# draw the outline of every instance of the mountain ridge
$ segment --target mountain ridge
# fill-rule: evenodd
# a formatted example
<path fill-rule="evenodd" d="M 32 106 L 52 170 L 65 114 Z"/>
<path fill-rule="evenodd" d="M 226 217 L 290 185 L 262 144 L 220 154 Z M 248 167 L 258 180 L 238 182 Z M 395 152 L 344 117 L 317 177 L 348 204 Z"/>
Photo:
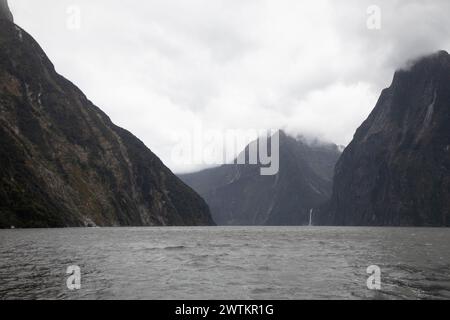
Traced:
<path fill-rule="evenodd" d="M 280 131 L 280 166 L 278 174 L 271 176 L 263 176 L 260 172 L 261 165 L 248 165 L 228 164 L 194 173 L 181 175 L 178 176 L 200 194 L 209 205 L 214 219 L 218 225 L 304 225 L 309 224 L 310 213 L 311 209 L 326 201 L 331 194 L 331 180 L 335 162 L 340 154 L 338 147 L 334 144 L 311 146 Z M 248 152 L 250 146 L 247 146 L 244 152 Z"/>
<path fill-rule="evenodd" d="M 5 19 L 8 21 L 12 22 L 14 21 L 13 16 L 9 8 L 7 0 L 0 0 L 0 21 L 1 19 Z"/>
<path fill-rule="evenodd" d="M 395 74 L 391 86 L 383 90 L 373 111 L 356 132 L 353 140 L 343 153 L 336 166 L 333 193 L 330 203 L 321 209 L 321 223 L 335 225 L 417 226 L 450 226 L 450 133 L 448 126 L 450 119 L 450 56 L 445 50 L 433 54 L 416 60 L 405 69 L 398 70 Z"/>
<path fill-rule="evenodd" d="M 114 125 L 108 116 L 97 107 L 74 85 L 56 72 L 53 65 L 39 45 L 30 35 L 7 19 L 0 19 L 0 211 L 0 227 L 53 227 L 106 226 L 214 225 L 208 207 L 202 198 L 180 180 L 138 139 L 126 130 Z"/>

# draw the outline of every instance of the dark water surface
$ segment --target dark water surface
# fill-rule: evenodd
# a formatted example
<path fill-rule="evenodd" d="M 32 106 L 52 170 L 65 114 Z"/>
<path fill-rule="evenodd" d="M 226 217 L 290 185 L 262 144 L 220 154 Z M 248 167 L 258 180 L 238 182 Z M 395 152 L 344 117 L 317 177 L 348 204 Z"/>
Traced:
<path fill-rule="evenodd" d="M 261 227 L 200 228 L 121 228 L 0 230 L 0 299 L 262 299 L 450 299 L 450 229 L 382 228 Z M 382 269 L 382 291 L 368 291 L 366 269 L 370 265 L 377 265 Z M 69 291 L 66 285 L 66 268 L 71 265 L 78 265 L 81 269 L 81 290 Z"/>

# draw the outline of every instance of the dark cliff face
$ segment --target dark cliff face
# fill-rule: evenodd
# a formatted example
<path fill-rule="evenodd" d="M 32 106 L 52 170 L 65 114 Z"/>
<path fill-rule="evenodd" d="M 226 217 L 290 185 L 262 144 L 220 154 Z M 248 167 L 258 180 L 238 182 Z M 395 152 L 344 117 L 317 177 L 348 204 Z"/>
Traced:
<path fill-rule="evenodd" d="M 375 108 L 369 117 L 357 131 L 352 142 L 344 152 L 336 167 L 334 188 L 332 200 L 322 211 L 321 223 L 337 225 L 416 226 L 450 226 L 450 56 L 445 52 L 440 52 L 415 62 L 408 70 L 398 71 L 395 75 L 392 85 L 383 91 Z"/>
<path fill-rule="evenodd" d="M 175 176 L 144 144 L 130 133 L 114 125 L 104 113 L 90 102 L 80 90 L 67 80 L 56 73 L 53 66 L 37 43 L 25 31 L 3 18 L 0 22 L 0 227 L 55 227 L 92 225 L 109 226 L 213 225 L 208 207 L 204 200 Z"/>
<path fill-rule="evenodd" d="M 4 19 L 8 21 L 13 22 L 13 16 L 9 8 L 7 0 L 0 0 L 0 20 Z"/>
<path fill-rule="evenodd" d="M 337 145 L 309 144 L 280 133 L 280 163 L 279 174 L 272 176 L 261 176 L 259 165 L 241 165 L 231 164 L 195 173 L 180 176 L 185 182 L 202 195 L 209 205 L 214 219 L 218 225 L 305 225 L 309 223 L 310 209 L 319 206 L 330 198 L 334 166 L 340 154 Z"/>

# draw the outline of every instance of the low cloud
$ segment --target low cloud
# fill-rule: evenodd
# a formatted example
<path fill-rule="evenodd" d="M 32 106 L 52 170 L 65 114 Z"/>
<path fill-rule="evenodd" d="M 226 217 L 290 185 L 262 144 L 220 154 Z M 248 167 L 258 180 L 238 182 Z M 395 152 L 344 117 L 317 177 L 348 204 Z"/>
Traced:
<path fill-rule="evenodd" d="M 199 120 L 204 128 L 224 130 L 232 128 L 246 129 L 283 128 L 294 134 L 306 134 L 344 145 L 350 141 L 355 131 L 373 108 L 381 90 L 390 84 L 394 71 L 416 57 L 442 49 L 449 50 L 450 21 L 447 16 L 450 11 L 450 2 L 446 0 L 386 0 L 380 1 L 350 0 L 345 1 L 325 0 L 308 1 L 286 0 L 151 0 L 147 1 L 89 0 L 16 0 L 10 4 L 16 21 L 37 39 L 49 55 L 59 72 L 77 84 L 93 102 L 110 115 L 114 122 L 130 130 L 147 144 L 173 171 L 184 171 L 195 168 L 173 162 L 170 155 L 174 143 L 173 132 L 190 130 Z M 377 5 L 381 11 L 381 29 L 372 31 L 367 28 L 367 7 Z M 80 10 L 80 28 L 69 28 L 67 24 L 73 5 Z"/>

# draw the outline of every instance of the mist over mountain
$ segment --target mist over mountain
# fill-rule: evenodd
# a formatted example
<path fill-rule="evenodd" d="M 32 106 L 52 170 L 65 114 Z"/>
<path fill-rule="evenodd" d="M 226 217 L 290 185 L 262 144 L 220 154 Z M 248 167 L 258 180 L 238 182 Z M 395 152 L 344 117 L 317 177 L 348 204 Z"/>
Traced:
<path fill-rule="evenodd" d="M 303 137 L 295 138 L 280 132 L 280 171 L 274 176 L 261 176 L 261 165 L 247 165 L 229 164 L 195 173 L 180 176 L 191 188 L 181 181 L 139 140 L 127 131 L 113 124 L 108 116 L 90 102 L 78 88 L 58 74 L 42 49 L 25 31 L 15 25 L 6 0 L 0 0 L 0 201 L 0 227 L 112 225 L 213 225 L 207 202 L 217 223 L 225 225 L 303 225 L 309 223 L 312 208 L 313 224 L 403 226 L 440 226 L 449 224 L 450 196 L 449 168 L 450 134 L 448 127 L 450 86 L 450 59 L 448 53 L 444 51 L 415 60 L 396 72 L 391 86 L 383 91 L 375 109 L 357 131 L 353 140 L 340 157 L 342 148 Z M 163 103 L 160 107 L 176 126 L 186 123 L 186 114 Z M 143 122 L 166 141 L 168 135 L 155 125 L 157 117 L 152 115 Z M 342 126 L 335 116 L 327 112 L 316 118 L 318 122 Z M 252 113 L 229 117 L 232 122 L 247 120 Z M 271 98 L 268 104 L 254 100 L 254 105 L 286 105 Z M 209 112 L 219 119 L 230 101 L 220 104 L 220 113 Z M 117 89 L 116 96 L 132 96 L 129 91 Z M 300 108 L 294 113 L 301 119 L 308 111 Z M 327 93 L 317 91 L 312 97 L 328 98 Z M 332 98 L 323 105 L 343 106 Z M 171 143 L 154 144 L 170 150 Z M 187 88 L 183 83 L 170 88 Z M 200 96 L 206 95 L 202 82 Z M 194 73 L 179 71 L 178 76 Z M 423 45 L 425 51 L 434 46 Z M 363 73 L 358 65 L 358 77 Z M 205 202 L 192 188 L 205 198 Z M 223 96 L 234 96 L 228 92 Z"/>
<path fill-rule="evenodd" d="M 261 175 L 260 169 L 262 165 L 248 165 L 228 164 L 215 168 L 204 170 L 196 173 L 181 175 L 179 177 L 200 194 L 209 204 L 213 218 L 218 225 L 309 225 L 310 210 L 324 203 L 331 196 L 332 180 L 335 164 L 340 154 L 339 149 L 336 145 L 316 142 L 311 144 L 307 143 L 305 139 L 291 137 L 280 131 L 280 165 L 278 174 L 271 176 Z M 248 152 L 248 146 L 244 152 Z"/>
<path fill-rule="evenodd" d="M 368 118 L 357 131 L 353 140 L 343 153 L 337 164 L 332 199 L 320 212 L 320 223 L 336 225 L 407 226 L 450 226 L 450 56 L 446 51 L 441 51 L 413 62 L 407 68 L 396 72 L 391 86 L 383 91 L 375 108 Z"/>
<path fill-rule="evenodd" d="M 141 141 L 127 131 L 113 124 L 107 115 L 98 108 L 73 84 L 58 74 L 44 52 L 32 37 L 13 23 L 6 1 L 2 0 L 0 20 L 0 227 L 56 227 L 79 226 L 152 226 L 175 225 L 214 225 L 205 201 L 175 176 Z"/>

